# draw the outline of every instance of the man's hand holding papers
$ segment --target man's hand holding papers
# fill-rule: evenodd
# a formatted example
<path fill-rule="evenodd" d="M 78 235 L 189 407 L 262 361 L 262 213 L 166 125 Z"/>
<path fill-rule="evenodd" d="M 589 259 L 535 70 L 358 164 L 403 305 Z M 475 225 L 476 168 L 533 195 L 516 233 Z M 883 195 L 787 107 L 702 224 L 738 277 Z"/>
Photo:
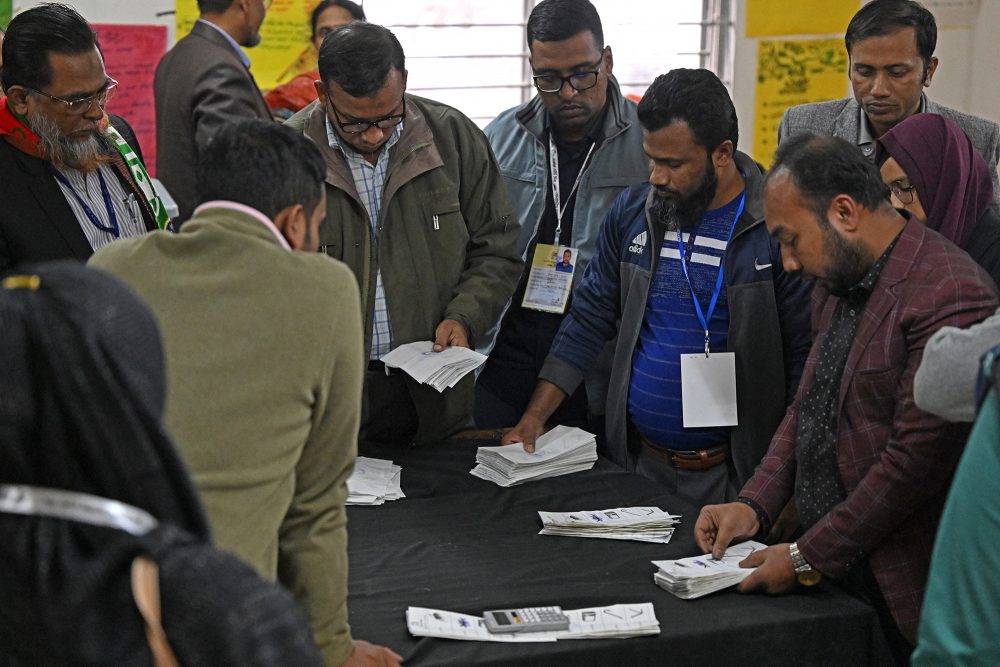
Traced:
<path fill-rule="evenodd" d="M 721 558 L 716 559 L 710 554 L 674 560 L 652 561 L 659 569 L 654 575 L 655 584 L 682 599 L 694 599 L 740 583 L 752 575 L 756 571 L 743 566 L 752 553 L 768 548 L 759 542 L 748 541 L 730 547 Z"/>
<path fill-rule="evenodd" d="M 597 459 L 595 436 L 577 428 L 559 426 L 538 439 L 535 451 L 530 453 L 517 446 L 480 447 L 477 452 L 477 466 L 470 472 L 475 476 L 495 483 L 504 487 L 512 486 L 526 481 L 573 473 L 592 468 Z"/>
<path fill-rule="evenodd" d="M 381 358 L 387 369 L 399 368 L 421 383 L 430 385 L 441 392 L 448 388 L 453 387 L 467 374 L 480 366 L 486 361 L 487 357 L 458 343 L 445 347 L 441 347 L 430 341 L 419 341 L 397 347 Z M 460 329 L 460 324 L 453 322 Z"/>

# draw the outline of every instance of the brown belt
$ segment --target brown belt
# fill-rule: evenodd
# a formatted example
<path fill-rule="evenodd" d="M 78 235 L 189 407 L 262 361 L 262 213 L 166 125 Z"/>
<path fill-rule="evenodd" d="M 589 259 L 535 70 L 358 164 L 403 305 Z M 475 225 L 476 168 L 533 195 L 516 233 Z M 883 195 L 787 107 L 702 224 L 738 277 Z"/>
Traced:
<path fill-rule="evenodd" d="M 720 446 L 704 450 L 688 451 L 681 451 L 665 449 L 654 445 L 640 435 L 640 441 L 647 452 L 676 468 L 686 470 L 707 470 L 726 462 L 726 447 Z"/>

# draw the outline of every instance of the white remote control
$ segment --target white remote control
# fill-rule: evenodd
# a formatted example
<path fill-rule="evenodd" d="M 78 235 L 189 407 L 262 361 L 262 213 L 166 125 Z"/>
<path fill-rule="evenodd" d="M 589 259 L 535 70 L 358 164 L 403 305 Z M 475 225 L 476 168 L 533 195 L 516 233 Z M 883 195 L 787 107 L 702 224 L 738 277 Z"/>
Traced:
<path fill-rule="evenodd" d="M 547 607 L 533 607 L 517 609 L 486 611 L 484 615 L 487 630 L 493 633 L 514 633 L 565 630 L 569 629 L 569 619 L 557 605 Z"/>

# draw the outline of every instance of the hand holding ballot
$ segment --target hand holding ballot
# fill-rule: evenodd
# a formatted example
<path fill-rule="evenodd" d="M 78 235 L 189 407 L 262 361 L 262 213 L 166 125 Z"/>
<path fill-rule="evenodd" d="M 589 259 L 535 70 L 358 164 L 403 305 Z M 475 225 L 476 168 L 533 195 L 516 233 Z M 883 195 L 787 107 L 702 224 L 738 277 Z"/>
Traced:
<path fill-rule="evenodd" d="M 446 319 L 439 324 L 435 331 L 435 338 L 433 348 L 433 352 L 440 352 L 447 347 L 453 346 L 457 346 L 469 348 L 468 335 L 466 328 L 458 321 L 451 319 Z"/>

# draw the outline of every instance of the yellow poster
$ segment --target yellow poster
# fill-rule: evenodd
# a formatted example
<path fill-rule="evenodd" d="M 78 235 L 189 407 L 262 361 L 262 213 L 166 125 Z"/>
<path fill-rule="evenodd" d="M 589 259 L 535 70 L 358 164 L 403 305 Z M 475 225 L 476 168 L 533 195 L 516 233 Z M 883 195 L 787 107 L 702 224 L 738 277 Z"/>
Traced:
<path fill-rule="evenodd" d="M 835 34 L 845 32 L 850 20 L 859 9 L 861 4 L 858 0 L 747 0 L 747 17 L 746 34 L 748 38 L 789 35 Z"/>
<path fill-rule="evenodd" d="M 766 167 L 770 166 L 777 146 L 778 126 L 785 110 L 794 105 L 838 99 L 847 95 L 848 79 L 848 60 L 843 41 L 838 39 L 821 39 L 817 40 L 763 40 L 759 41 L 757 83 L 755 100 L 753 157 Z"/>
<path fill-rule="evenodd" d="M 261 27 L 261 43 L 254 48 L 244 49 L 252 62 L 251 70 L 261 90 L 268 90 L 298 74 L 315 68 L 315 55 L 311 49 L 310 36 L 310 13 L 319 0 L 274 0 Z M 176 0 L 177 40 L 187 34 L 198 17 L 197 0 Z"/>

